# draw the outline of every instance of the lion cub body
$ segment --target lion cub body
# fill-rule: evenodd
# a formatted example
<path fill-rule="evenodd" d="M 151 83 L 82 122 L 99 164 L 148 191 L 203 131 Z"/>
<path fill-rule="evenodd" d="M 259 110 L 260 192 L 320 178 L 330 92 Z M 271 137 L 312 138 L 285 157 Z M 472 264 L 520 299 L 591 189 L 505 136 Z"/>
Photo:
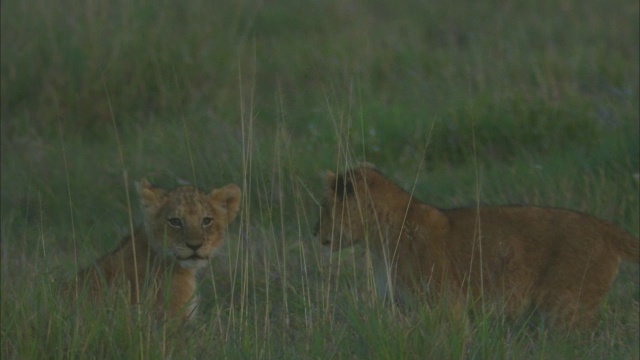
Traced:
<path fill-rule="evenodd" d="M 132 303 L 137 303 L 145 296 L 151 296 L 162 314 L 169 318 L 179 317 L 187 319 L 193 316 L 197 305 L 196 284 L 196 272 L 207 264 L 208 260 L 222 243 L 226 227 L 235 217 L 238 211 L 241 193 L 239 188 L 232 184 L 206 194 L 190 186 L 182 186 L 172 190 L 167 190 L 154 187 L 144 179 L 138 188 L 143 215 L 143 224 L 131 235 L 124 238 L 117 249 L 98 260 L 96 264 L 79 272 L 77 278 L 79 287 L 86 285 L 90 293 L 98 297 L 106 290 L 123 290 L 129 293 Z"/>
<path fill-rule="evenodd" d="M 381 286 L 396 292 L 406 290 L 428 296 L 431 301 L 445 296 L 452 308 L 470 301 L 492 299 L 500 302 L 509 316 L 516 316 L 533 307 L 548 315 L 553 323 L 571 328 L 575 325 L 588 325 L 617 272 L 620 259 L 639 262 L 639 241 L 616 227 L 589 215 L 562 209 L 516 206 L 483 207 L 443 210 L 421 203 L 369 166 L 361 166 L 339 176 L 328 173 L 329 197 L 322 210 L 318 231 L 322 243 L 336 249 L 364 240 L 377 261 L 378 277 L 383 279 Z"/>

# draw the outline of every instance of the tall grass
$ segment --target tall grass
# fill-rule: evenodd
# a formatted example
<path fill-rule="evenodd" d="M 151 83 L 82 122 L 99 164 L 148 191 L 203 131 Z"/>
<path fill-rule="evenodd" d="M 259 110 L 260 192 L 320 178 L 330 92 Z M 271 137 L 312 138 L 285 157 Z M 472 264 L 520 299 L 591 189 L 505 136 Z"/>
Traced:
<path fill-rule="evenodd" d="M 637 174 L 640 168 L 638 110 L 638 4 L 623 1 L 505 2 L 492 1 L 462 6 L 443 2 L 328 1 L 305 4 L 293 1 L 180 2 L 166 1 L 3 2 L 1 40 L 1 228 L 1 349 L 3 358 L 192 358 L 639 358 L 638 307 L 640 296 L 637 265 L 623 264 L 591 333 L 556 336 L 532 321 L 508 322 L 497 310 L 475 318 L 466 336 L 447 329 L 447 314 L 437 308 L 395 309 L 376 298 L 368 256 L 361 247 L 328 254 L 312 235 L 324 189 L 323 172 L 341 170 L 359 161 L 371 161 L 419 199 L 440 207 L 511 203 L 567 207 L 600 216 L 638 236 L 640 212 Z M 129 214 L 137 218 L 136 199 L 127 200 L 128 181 L 146 177 L 164 187 L 186 180 L 204 189 L 234 182 L 243 188 L 242 212 L 230 229 L 223 249 L 200 280 L 201 310 L 194 323 L 178 328 L 152 321 L 147 307 L 133 308 L 116 294 L 106 307 L 69 303 L 56 289 L 78 269 L 114 247 L 129 230 Z"/>

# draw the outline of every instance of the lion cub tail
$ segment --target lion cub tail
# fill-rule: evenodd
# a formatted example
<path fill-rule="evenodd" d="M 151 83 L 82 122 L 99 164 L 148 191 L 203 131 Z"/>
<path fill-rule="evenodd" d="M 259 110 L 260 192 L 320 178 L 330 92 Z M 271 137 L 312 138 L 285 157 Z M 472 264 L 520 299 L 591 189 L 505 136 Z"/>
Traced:
<path fill-rule="evenodd" d="M 631 262 L 640 263 L 640 240 L 634 237 L 622 230 L 615 228 L 615 231 L 611 232 L 610 237 L 612 243 L 617 250 L 619 254 L 623 260 Z"/>

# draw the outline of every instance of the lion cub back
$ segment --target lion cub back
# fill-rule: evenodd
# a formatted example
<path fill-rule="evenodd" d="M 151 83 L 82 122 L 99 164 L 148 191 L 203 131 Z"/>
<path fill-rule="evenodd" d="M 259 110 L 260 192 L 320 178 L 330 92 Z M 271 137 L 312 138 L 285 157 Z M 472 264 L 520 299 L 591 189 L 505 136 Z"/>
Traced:
<path fill-rule="evenodd" d="M 506 309 L 512 315 L 520 313 L 532 306 L 551 316 L 553 322 L 565 324 L 587 324 L 591 321 L 600 302 L 607 292 L 617 272 L 620 258 L 638 262 L 638 241 L 620 229 L 595 217 L 565 209 L 505 206 L 444 211 L 451 224 L 450 230 L 436 240 L 448 243 L 446 250 L 452 260 L 451 267 L 453 272 L 470 283 L 477 295 L 482 287 L 490 288 L 489 295 L 500 295 L 507 298 Z"/>

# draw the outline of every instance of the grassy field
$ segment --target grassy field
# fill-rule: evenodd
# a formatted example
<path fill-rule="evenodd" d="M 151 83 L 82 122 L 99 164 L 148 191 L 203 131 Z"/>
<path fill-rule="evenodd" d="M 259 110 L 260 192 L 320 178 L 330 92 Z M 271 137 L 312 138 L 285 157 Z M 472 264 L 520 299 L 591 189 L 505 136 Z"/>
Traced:
<path fill-rule="evenodd" d="M 1 84 L 1 353 L 3 359 L 77 358 L 329 358 L 396 359 L 589 358 L 636 359 L 640 356 L 639 329 L 640 273 L 636 264 L 623 264 L 591 332 L 579 334 L 552 334 L 542 325 L 507 322 L 498 312 L 475 317 L 467 337 L 446 328 L 446 315 L 437 308 L 400 311 L 379 303 L 372 290 L 362 247 L 326 254 L 313 236 L 325 170 L 339 170 L 361 161 L 372 162 L 404 188 L 414 187 L 417 198 L 442 208 L 509 203 L 566 207 L 599 216 L 638 236 L 640 227 L 639 2 L 615 0 L 440 2 L 417 1 L 225 1 L 4 1 L 2 5 L 0 68 Z M 111 307 L 72 306 L 56 292 L 57 285 L 116 245 L 129 228 L 129 215 L 139 216 L 133 182 L 143 177 L 166 187 L 184 180 L 206 189 L 236 182 L 244 191 L 242 214 L 230 228 L 227 243 L 200 280 L 201 310 L 197 321 L 178 329 L 149 321 L 144 305 L 135 310 L 117 297 Z"/>

